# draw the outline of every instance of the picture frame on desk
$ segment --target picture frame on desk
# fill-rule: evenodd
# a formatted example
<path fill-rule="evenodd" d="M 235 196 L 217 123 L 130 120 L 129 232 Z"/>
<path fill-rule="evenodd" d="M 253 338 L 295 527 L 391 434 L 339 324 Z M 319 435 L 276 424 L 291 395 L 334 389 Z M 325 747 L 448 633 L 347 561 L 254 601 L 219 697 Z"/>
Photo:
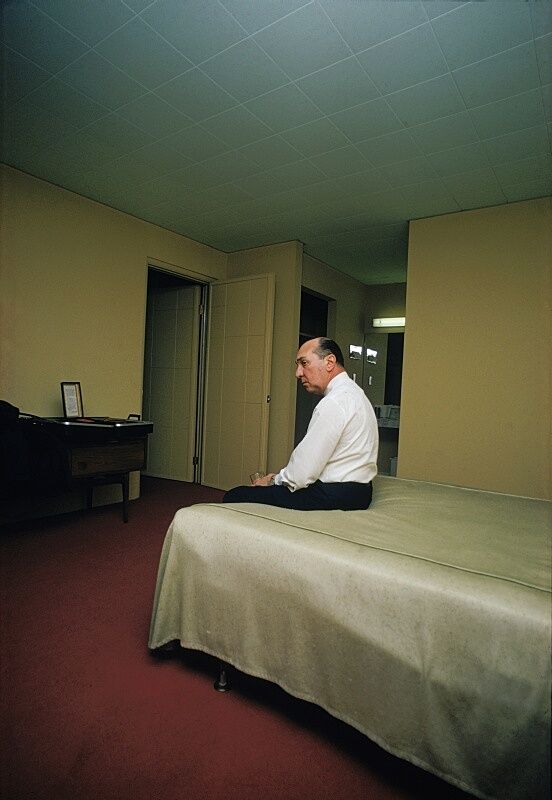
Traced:
<path fill-rule="evenodd" d="M 84 416 L 83 410 L 82 395 L 80 382 L 61 382 L 61 389 L 64 415 L 67 419 L 80 417 Z"/>

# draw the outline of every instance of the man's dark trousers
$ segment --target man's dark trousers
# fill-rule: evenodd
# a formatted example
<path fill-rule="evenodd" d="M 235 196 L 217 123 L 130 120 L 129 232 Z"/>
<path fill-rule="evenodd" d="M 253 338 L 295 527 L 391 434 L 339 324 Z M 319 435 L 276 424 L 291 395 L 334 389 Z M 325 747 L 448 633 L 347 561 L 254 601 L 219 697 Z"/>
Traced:
<path fill-rule="evenodd" d="M 369 508 L 372 498 L 372 483 L 343 482 L 339 483 L 324 483 L 319 480 L 307 487 L 292 492 L 285 486 L 272 485 L 268 486 L 238 486 L 226 492 L 223 498 L 223 503 L 257 503 L 298 510 L 361 510 Z"/>

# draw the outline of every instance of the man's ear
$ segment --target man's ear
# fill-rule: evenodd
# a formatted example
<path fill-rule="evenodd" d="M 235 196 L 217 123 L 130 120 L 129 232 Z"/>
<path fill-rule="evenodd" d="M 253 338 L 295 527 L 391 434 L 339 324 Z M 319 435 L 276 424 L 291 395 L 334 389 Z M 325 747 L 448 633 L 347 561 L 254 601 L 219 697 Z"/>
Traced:
<path fill-rule="evenodd" d="M 326 367 L 328 372 L 333 370 L 335 366 L 336 362 L 336 358 L 334 354 L 332 353 L 327 356 Z"/>

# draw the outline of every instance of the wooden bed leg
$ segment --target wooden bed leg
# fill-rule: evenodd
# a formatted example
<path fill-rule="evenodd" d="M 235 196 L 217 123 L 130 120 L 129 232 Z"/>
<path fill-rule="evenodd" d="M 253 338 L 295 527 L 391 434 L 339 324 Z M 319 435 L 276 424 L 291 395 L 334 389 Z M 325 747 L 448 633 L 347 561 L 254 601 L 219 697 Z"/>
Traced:
<path fill-rule="evenodd" d="M 214 687 L 217 691 L 222 692 L 228 692 L 231 688 L 231 684 L 228 676 L 229 666 L 226 662 L 220 661 L 219 664 L 219 673 L 217 678 L 214 683 Z"/>

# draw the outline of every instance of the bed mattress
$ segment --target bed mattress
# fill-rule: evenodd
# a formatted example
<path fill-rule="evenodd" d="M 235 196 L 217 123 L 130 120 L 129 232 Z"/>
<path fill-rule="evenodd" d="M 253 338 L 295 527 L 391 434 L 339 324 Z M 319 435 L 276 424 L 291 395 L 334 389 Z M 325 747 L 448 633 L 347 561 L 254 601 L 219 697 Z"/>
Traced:
<path fill-rule="evenodd" d="M 374 502 L 368 511 L 301 512 L 253 504 L 198 505 L 178 511 L 167 533 L 160 561 L 149 640 L 152 649 L 176 638 L 184 646 L 210 653 L 248 673 L 273 681 L 293 695 L 311 701 L 356 728 L 390 752 L 428 770 L 482 798 L 544 798 L 549 796 L 551 586 L 550 581 L 550 502 L 393 478 L 378 477 L 374 483 Z"/>

